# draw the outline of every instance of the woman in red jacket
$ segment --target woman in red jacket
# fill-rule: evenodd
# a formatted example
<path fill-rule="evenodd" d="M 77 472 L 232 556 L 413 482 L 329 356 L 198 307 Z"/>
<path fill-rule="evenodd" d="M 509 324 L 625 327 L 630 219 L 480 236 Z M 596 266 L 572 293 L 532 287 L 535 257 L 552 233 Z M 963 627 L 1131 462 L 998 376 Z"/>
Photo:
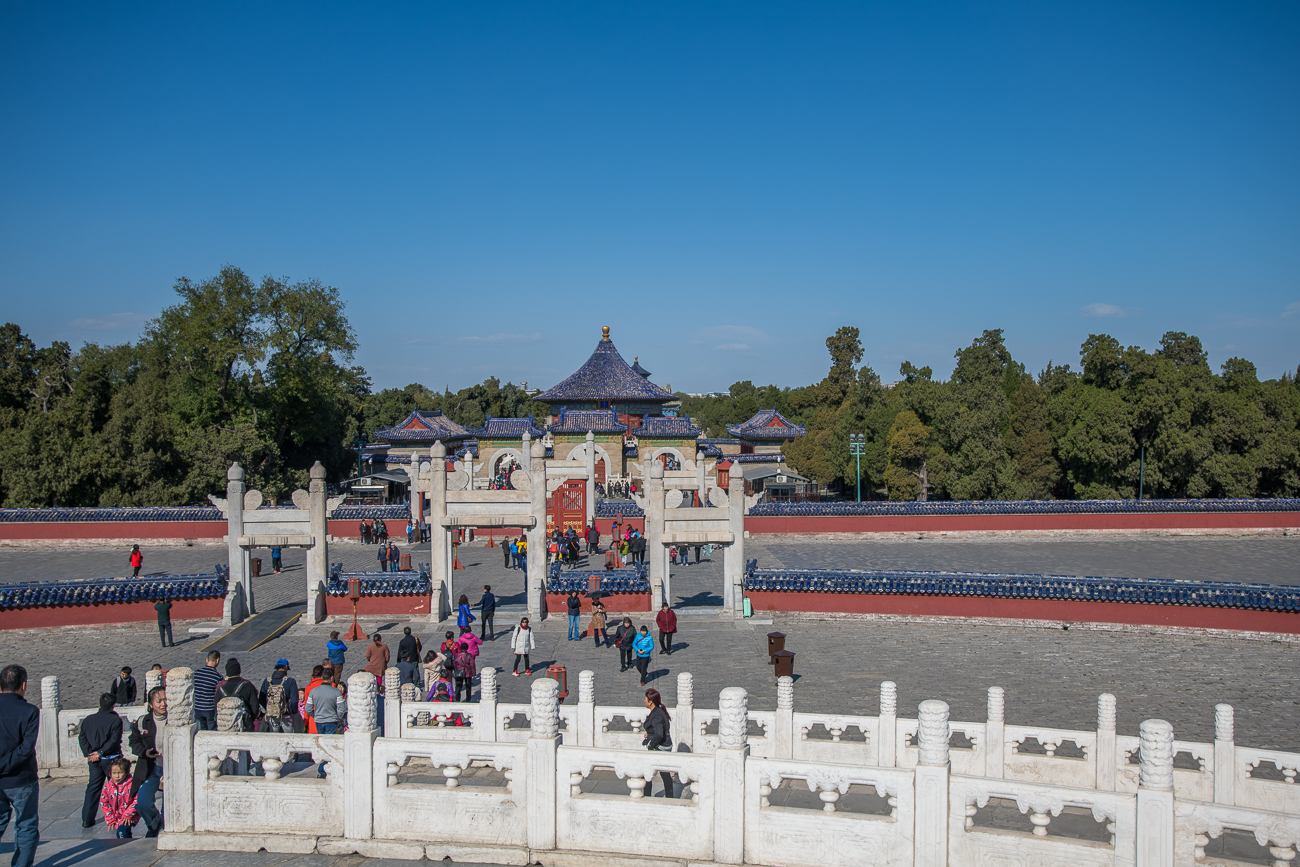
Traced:
<path fill-rule="evenodd" d="M 130 564 L 133 569 L 133 578 L 138 578 L 142 564 L 142 554 L 138 544 L 134 544 L 130 556 Z"/>

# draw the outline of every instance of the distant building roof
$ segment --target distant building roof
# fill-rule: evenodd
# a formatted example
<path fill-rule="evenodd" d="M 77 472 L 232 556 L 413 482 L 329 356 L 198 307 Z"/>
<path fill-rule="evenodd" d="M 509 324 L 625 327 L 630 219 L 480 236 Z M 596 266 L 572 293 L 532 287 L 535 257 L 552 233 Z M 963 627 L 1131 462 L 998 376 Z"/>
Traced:
<path fill-rule="evenodd" d="M 555 424 L 549 425 L 547 429 L 553 433 L 585 433 L 589 431 L 596 433 L 626 432 L 628 428 L 626 424 L 619 422 L 617 414 L 614 410 L 572 410 L 562 407 Z"/>
<path fill-rule="evenodd" d="M 699 442 L 706 444 L 717 446 L 728 445 L 741 445 L 741 440 L 737 438 L 702 438 Z"/>
<path fill-rule="evenodd" d="M 745 477 L 748 480 L 768 479 L 779 475 L 785 477 L 789 483 L 802 482 L 808 484 L 811 480 L 783 467 L 779 468 L 762 468 L 751 470 L 746 470 Z"/>
<path fill-rule="evenodd" d="M 451 439 L 462 439 L 470 435 L 468 430 L 450 419 L 441 411 L 415 410 L 405 419 L 394 426 L 374 432 L 374 439 L 403 442 L 430 442 Z"/>
<path fill-rule="evenodd" d="M 610 401 L 652 403 L 664 403 L 676 400 L 673 394 L 651 383 L 626 363 L 609 338 L 607 325 L 603 337 L 590 357 L 576 372 L 554 387 L 533 399 L 547 403 Z"/>
<path fill-rule="evenodd" d="M 739 463 L 780 463 L 784 462 L 784 455 L 780 453 L 762 453 L 758 454 L 749 454 L 731 455 L 727 456 L 729 460 Z"/>
<path fill-rule="evenodd" d="M 694 425 L 689 416 L 676 417 L 662 416 L 646 416 L 643 420 L 641 426 L 635 429 L 634 433 L 638 437 L 659 437 L 696 438 L 702 433 L 701 429 Z"/>
<path fill-rule="evenodd" d="M 737 425 L 729 425 L 727 429 L 732 436 L 750 440 L 759 439 L 790 439 L 806 435 L 806 429 L 791 422 L 775 409 L 769 410 L 761 410 L 748 420 Z"/>
<path fill-rule="evenodd" d="M 642 377 L 648 379 L 652 374 L 647 370 L 642 367 L 639 363 L 639 356 L 634 356 L 634 362 L 631 368 L 632 370 Z"/>
<path fill-rule="evenodd" d="M 520 439 L 526 431 L 532 438 L 539 438 L 544 435 L 544 431 L 535 425 L 532 415 L 522 418 L 498 418 L 488 417 L 483 427 L 470 429 L 468 433 L 479 438 L 504 439 Z"/>

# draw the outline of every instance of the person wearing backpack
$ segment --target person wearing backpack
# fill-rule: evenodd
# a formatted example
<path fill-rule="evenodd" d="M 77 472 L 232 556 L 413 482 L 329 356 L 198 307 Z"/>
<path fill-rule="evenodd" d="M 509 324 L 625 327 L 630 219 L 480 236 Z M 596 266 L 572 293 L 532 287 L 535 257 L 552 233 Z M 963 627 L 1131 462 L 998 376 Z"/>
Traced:
<path fill-rule="evenodd" d="M 240 677 L 241 667 L 238 659 L 232 658 L 226 662 L 226 678 L 217 686 L 216 696 L 219 703 L 222 698 L 231 697 L 239 698 L 244 706 L 236 718 L 235 727 L 238 731 L 248 732 L 254 730 L 254 723 L 259 713 L 259 700 L 258 691 L 251 682 Z"/>
<path fill-rule="evenodd" d="M 458 644 L 458 649 L 454 657 L 453 667 L 454 679 L 454 700 L 467 702 L 471 701 L 473 680 L 477 673 L 475 659 L 465 644 Z"/>
<path fill-rule="evenodd" d="M 671 720 L 658 691 L 652 688 L 645 691 L 645 706 L 650 711 L 643 723 L 644 736 L 643 743 L 649 751 L 672 751 Z M 664 798 L 676 798 L 673 773 L 665 770 L 660 772 L 665 791 Z M 648 797 L 652 792 L 652 782 L 648 780 L 645 785 L 644 795 Z"/>
<path fill-rule="evenodd" d="M 299 691 L 295 679 L 289 675 L 290 666 L 287 659 L 279 659 L 271 676 L 264 681 L 259 692 L 259 702 L 262 709 L 262 732 L 294 733 L 298 731 L 296 716 L 299 700 Z"/>

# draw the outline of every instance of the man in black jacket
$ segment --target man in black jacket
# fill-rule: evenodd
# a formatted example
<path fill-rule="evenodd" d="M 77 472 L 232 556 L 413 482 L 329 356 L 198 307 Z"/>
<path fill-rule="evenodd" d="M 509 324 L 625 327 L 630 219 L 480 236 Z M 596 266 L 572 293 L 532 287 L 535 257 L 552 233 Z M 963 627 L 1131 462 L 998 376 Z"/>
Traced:
<path fill-rule="evenodd" d="M 483 594 L 479 603 L 481 614 L 480 618 L 481 626 L 481 640 L 494 640 L 495 634 L 492 621 L 494 616 L 496 604 L 496 597 L 491 591 L 491 585 L 485 585 Z"/>
<path fill-rule="evenodd" d="M 83 828 L 93 827 L 101 793 L 105 780 L 109 775 L 112 760 L 122 757 L 123 720 L 115 711 L 115 697 L 110 693 L 103 693 L 99 700 L 99 711 L 86 717 L 81 724 L 78 738 L 79 746 L 89 762 L 89 779 L 86 789 L 82 813 Z"/>
<path fill-rule="evenodd" d="M 164 773 L 158 762 L 161 757 L 161 746 L 158 742 L 158 736 L 165 722 L 167 713 L 167 702 L 164 687 L 160 686 L 150 690 L 147 697 L 149 712 L 136 720 L 132 725 L 129 740 L 130 748 L 138 758 L 133 775 L 133 791 L 137 793 L 137 811 L 147 826 L 146 837 L 157 837 L 162 827 L 162 818 L 156 806 L 156 797 Z"/>
<path fill-rule="evenodd" d="M 26 701 L 27 671 L 20 665 L 9 665 L 0 672 L 0 838 L 8 826 L 11 816 L 15 822 L 15 850 L 11 863 L 17 867 L 32 867 L 39 837 L 38 805 L 39 801 L 38 772 L 35 750 L 39 721 L 39 710 Z"/>
<path fill-rule="evenodd" d="M 218 685 L 216 695 L 218 700 L 227 697 L 236 697 L 243 701 L 246 711 L 241 730 L 252 731 L 254 721 L 258 718 L 260 706 L 258 690 L 251 682 L 241 677 L 241 666 L 238 660 L 232 657 L 225 665 L 227 678 Z"/>
<path fill-rule="evenodd" d="M 156 603 L 154 607 L 157 613 L 157 621 L 159 630 L 161 646 L 165 647 L 174 646 L 170 611 L 173 603 L 163 600 Z"/>

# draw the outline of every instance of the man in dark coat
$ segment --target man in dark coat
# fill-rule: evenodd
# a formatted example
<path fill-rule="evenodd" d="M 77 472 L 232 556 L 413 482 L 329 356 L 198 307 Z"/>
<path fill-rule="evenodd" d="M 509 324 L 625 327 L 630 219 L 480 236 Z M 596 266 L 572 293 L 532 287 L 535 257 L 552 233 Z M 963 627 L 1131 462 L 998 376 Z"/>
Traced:
<path fill-rule="evenodd" d="M 173 603 L 162 599 L 154 605 L 157 615 L 157 621 L 159 630 L 161 646 L 165 647 L 174 646 L 170 611 Z"/>
<path fill-rule="evenodd" d="M 252 731 L 254 721 L 258 718 L 260 711 L 259 693 L 256 687 L 249 681 L 241 677 L 241 666 L 238 660 L 233 657 L 227 661 L 225 668 L 228 677 L 217 686 L 216 693 L 218 704 L 221 698 L 236 697 L 244 702 L 246 714 L 242 731 Z"/>
<path fill-rule="evenodd" d="M 38 769 L 35 752 L 40 711 L 25 699 L 28 678 L 26 670 L 20 665 L 9 665 L 0 672 L 0 838 L 7 828 L 11 817 L 15 820 L 15 850 L 11 863 L 17 867 L 32 867 L 39 837 L 38 803 L 39 799 Z"/>
<path fill-rule="evenodd" d="M 110 693 L 103 693 L 99 700 L 99 710 L 85 718 L 81 723 L 78 741 L 81 750 L 88 760 L 89 778 L 83 803 L 82 818 L 83 829 L 93 827 L 101 793 L 106 779 L 110 775 L 111 761 L 122 757 L 123 720 L 115 711 L 116 697 Z"/>

